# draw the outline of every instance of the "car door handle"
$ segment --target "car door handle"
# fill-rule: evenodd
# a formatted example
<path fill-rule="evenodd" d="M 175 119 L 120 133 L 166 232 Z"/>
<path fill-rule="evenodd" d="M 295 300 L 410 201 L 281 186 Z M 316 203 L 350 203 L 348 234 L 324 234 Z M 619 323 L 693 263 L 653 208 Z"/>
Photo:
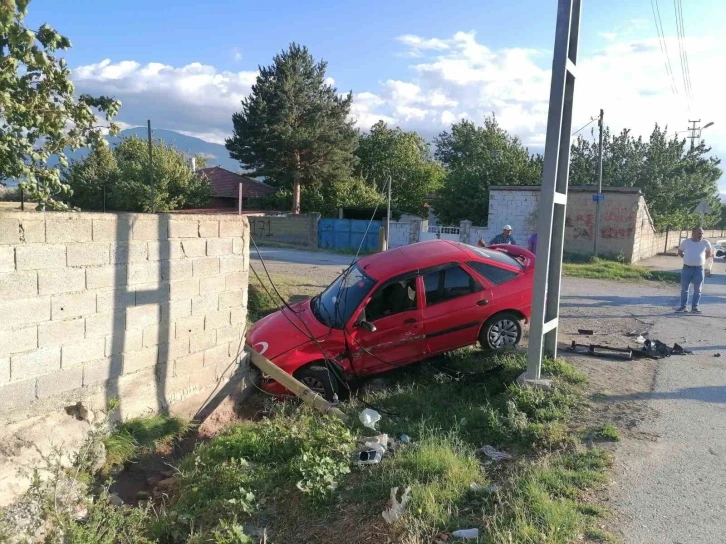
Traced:
<path fill-rule="evenodd" d="M 417 320 L 414 318 L 409 318 L 404 321 L 404 324 L 411 324 L 416 323 Z"/>
<path fill-rule="evenodd" d="M 477 305 L 480 306 L 484 306 L 488 304 L 489 302 L 489 301 L 485 299 L 477 302 Z"/>

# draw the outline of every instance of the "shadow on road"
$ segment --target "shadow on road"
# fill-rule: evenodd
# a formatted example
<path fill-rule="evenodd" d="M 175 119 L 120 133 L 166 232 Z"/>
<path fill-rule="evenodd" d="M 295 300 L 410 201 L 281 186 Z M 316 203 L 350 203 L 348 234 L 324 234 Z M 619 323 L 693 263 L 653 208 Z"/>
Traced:
<path fill-rule="evenodd" d="M 647 394 L 639 393 L 628 395 L 620 395 L 606 396 L 602 400 L 606 402 L 623 402 L 637 400 L 670 399 L 691 400 L 715 404 L 726 404 L 726 386 L 704 386 L 702 387 L 696 387 L 684 388 L 670 392 L 654 392 Z"/>

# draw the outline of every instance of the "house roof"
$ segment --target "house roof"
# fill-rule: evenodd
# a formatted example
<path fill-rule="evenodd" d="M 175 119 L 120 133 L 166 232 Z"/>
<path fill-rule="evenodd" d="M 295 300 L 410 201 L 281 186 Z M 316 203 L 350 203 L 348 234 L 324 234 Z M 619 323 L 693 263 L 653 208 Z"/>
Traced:
<path fill-rule="evenodd" d="M 239 184 L 242 183 L 243 198 L 251 198 L 264 196 L 272 193 L 276 190 L 268 185 L 245 176 L 238 174 L 217 166 L 213 167 L 196 170 L 197 175 L 204 175 L 209 181 L 212 188 L 213 197 L 218 198 L 238 198 L 239 192 Z"/>

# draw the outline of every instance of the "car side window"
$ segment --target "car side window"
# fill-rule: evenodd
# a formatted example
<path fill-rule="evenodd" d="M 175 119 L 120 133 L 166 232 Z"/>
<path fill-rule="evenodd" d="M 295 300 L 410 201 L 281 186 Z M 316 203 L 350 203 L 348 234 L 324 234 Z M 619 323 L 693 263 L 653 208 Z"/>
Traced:
<path fill-rule="evenodd" d="M 426 301 L 428 306 L 478 292 L 482 290 L 482 286 L 469 274 L 458 265 L 454 265 L 441 270 L 429 273 L 424 276 L 424 281 L 426 296 Z"/>
<path fill-rule="evenodd" d="M 466 263 L 476 270 L 480 274 L 488 280 L 497 285 L 504 283 L 518 276 L 517 272 L 510 271 L 491 264 L 473 261 Z"/>
<path fill-rule="evenodd" d="M 374 322 L 379 319 L 417 308 L 416 281 L 416 277 L 392 283 L 380 288 L 376 291 L 367 305 L 364 311 L 365 320 L 369 322 Z"/>

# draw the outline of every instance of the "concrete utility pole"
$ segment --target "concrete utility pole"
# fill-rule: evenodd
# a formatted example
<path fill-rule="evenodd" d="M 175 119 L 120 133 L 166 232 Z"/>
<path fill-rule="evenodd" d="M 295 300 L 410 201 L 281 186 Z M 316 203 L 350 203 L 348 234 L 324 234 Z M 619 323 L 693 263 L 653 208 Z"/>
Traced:
<path fill-rule="evenodd" d="M 693 125 L 687 130 L 692 134 L 688 137 L 691 141 L 691 148 L 694 148 L 694 141 L 696 138 L 700 138 L 700 127 L 697 127 L 696 124 L 701 122 L 700 118 L 699 120 L 688 120 Z M 698 131 L 698 137 L 696 134 Z"/>
<path fill-rule="evenodd" d="M 386 251 L 390 246 L 390 230 L 391 208 L 391 190 L 392 178 L 389 173 L 388 186 L 388 200 L 387 205 L 386 228 Z"/>
<path fill-rule="evenodd" d="M 151 212 L 155 214 L 155 184 L 153 172 L 153 163 L 152 144 L 152 140 L 151 121 L 147 120 L 148 151 L 149 153 L 149 181 L 151 189 Z"/>
<path fill-rule="evenodd" d="M 598 257 L 598 248 L 600 233 L 600 220 L 601 216 L 600 211 L 601 203 L 604 199 L 602 192 L 602 177 L 603 155 L 603 124 L 604 112 L 601 108 L 598 122 L 599 128 L 599 146 L 598 169 L 598 189 L 596 199 L 596 214 L 595 221 L 594 244 L 594 256 Z"/>
<path fill-rule="evenodd" d="M 536 385 L 540 379 L 543 353 L 550 357 L 556 356 L 561 274 L 566 211 L 570 153 L 572 115 L 581 7 L 581 0 L 558 0 L 558 8 L 551 82 L 538 230 L 538 237 L 527 370 L 519 381 Z"/>

